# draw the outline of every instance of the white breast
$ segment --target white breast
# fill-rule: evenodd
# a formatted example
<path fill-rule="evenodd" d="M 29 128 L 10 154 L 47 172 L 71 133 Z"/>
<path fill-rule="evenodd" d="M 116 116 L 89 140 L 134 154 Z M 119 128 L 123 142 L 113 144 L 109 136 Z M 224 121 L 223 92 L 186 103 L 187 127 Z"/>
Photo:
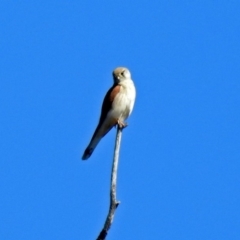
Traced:
<path fill-rule="evenodd" d="M 136 95 L 136 92 L 134 84 L 132 80 L 130 79 L 126 79 L 120 83 L 121 87 L 119 92 L 116 96 L 114 100 L 112 105 L 112 109 L 110 112 L 111 117 L 124 121 L 131 113 L 133 109 L 134 104 Z"/>

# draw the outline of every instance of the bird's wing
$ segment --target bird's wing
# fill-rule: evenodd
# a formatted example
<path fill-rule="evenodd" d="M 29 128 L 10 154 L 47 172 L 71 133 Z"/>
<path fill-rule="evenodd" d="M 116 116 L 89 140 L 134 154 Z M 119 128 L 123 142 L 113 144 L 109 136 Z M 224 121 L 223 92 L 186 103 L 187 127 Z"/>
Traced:
<path fill-rule="evenodd" d="M 112 104 L 116 96 L 120 91 L 121 86 L 119 85 L 113 85 L 108 91 L 105 96 L 103 101 L 99 123 L 98 125 L 101 126 L 104 121 L 105 120 L 108 113 L 111 109 L 112 108 Z"/>

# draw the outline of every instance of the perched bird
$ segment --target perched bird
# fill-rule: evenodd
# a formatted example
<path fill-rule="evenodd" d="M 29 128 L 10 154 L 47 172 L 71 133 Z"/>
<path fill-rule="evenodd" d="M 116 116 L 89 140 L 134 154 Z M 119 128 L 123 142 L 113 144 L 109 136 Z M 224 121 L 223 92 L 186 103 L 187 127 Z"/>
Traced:
<path fill-rule="evenodd" d="M 82 159 L 85 160 L 89 158 L 93 152 L 95 148 L 103 136 L 104 137 L 112 128 L 112 127 L 118 124 L 122 128 L 126 126 L 126 123 L 124 122 L 132 112 L 136 96 L 136 92 L 134 84 L 131 78 L 130 72 L 127 68 L 123 67 L 117 67 L 113 72 L 113 78 L 114 82 L 113 86 L 109 89 L 104 98 L 102 106 L 100 119 L 97 127 L 95 131 L 89 144 L 83 154 Z"/>

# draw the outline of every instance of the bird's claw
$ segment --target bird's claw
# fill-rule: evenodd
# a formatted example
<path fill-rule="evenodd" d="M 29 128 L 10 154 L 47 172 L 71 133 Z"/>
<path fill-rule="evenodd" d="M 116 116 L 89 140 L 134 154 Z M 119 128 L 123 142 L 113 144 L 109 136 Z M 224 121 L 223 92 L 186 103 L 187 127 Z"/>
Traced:
<path fill-rule="evenodd" d="M 117 124 L 119 127 L 120 128 L 122 129 L 128 126 L 129 125 L 125 122 L 123 122 L 119 120 L 118 119 Z"/>

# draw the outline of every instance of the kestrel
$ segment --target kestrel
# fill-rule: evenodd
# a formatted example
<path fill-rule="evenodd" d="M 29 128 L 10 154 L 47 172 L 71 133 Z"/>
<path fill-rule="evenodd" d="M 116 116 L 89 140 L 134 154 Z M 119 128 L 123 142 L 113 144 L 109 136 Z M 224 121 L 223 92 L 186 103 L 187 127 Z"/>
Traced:
<path fill-rule="evenodd" d="M 117 67 L 113 72 L 113 78 L 114 82 L 113 86 L 109 89 L 104 98 L 102 106 L 100 119 L 97 127 L 88 146 L 84 152 L 82 159 L 85 160 L 89 158 L 93 152 L 95 148 L 101 139 L 103 137 L 111 130 L 113 126 L 119 125 L 120 127 L 124 127 L 127 125 L 124 121 L 128 118 L 131 113 L 133 109 L 134 104 L 136 95 L 136 92 L 134 84 L 131 78 L 130 72 L 127 68 L 123 67 Z"/>

